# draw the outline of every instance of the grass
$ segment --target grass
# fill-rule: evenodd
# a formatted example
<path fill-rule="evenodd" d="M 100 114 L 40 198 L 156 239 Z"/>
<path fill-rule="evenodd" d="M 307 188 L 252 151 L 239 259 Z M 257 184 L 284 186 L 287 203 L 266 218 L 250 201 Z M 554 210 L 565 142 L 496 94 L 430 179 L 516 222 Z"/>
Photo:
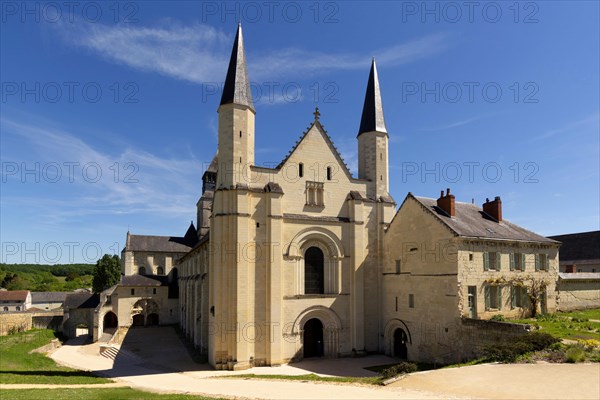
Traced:
<path fill-rule="evenodd" d="M 101 389 L 87 388 L 74 388 L 72 389 L 33 389 L 3 390 L 1 396 L 2 400 L 29 400 L 33 399 L 56 400 L 79 400 L 83 399 L 90 400 L 113 400 L 117 399 L 122 400 L 216 400 L 216 398 L 183 394 L 159 394 L 140 391 L 129 388 L 105 388 Z"/>
<path fill-rule="evenodd" d="M 332 382 L 345 383 L 354 383 L 374 385 L 381 385 L 384 380 L 380 377 L 323 377 L 315 374 L 295 375 L 271 375 L 249 374 L 242 374 L 240 375 L 221 376 L 220 378 L 243 379 L 266 379 L 281 380 L 304 381 Z"/>
<path fill-rule="evenodd" d="M 591 339 L 600 340 L 600 322 L 594 322 L 589 320 L 600 320 L 600 309 L 589 310 L 540 315 L 535 318 L 512 320 L 510 322 L 524 323 L 529 324 L 534 328 L 562 339 L 568 339 L 572 340 L 581 339 Z"/>
<path fill-rule="evenodd" d="M 94 376 L 90 373 L 60 366 L 51 359 L 40 353 L 29 354 L 30 351 L 47 344 L 56 337 L 52 330 L 34 330 L 0 337 L 0 384 L 30 383 L 39 384 L 86 384 L 107 383 L 111 380 Z M 6 399 L 3 393 L 2 400 Z"/>

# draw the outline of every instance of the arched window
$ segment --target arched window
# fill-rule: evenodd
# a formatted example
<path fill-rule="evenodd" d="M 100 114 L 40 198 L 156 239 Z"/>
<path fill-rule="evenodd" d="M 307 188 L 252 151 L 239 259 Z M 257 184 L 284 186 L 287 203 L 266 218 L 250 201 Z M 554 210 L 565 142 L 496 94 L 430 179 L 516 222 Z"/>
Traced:
<path fill-rule="evenodd" d="M 141 275 L 145 275 L 146 273 L 146 268 L 144 267 L 139 267 L 138 272 Z"/>
<path fill-rule="evenodd" d="M 157 270 L 157 274 L 160 275 L 164 275 L 164 268 L 162 267 L 158 267 Z"/>
<path fill-rule="evenodd" d="M 322 250 L 317 247 L 309 247 L 305 253 L 305 294 L 324 294 L 324 256 Z"/>
<path fill-rule="evenodd" d="M 16 306 L 16 311 L 20 311 L 20 306 Z"/>
<path fill-rule="evenodd" d="M 9 309 L 8 307 L 4 307 L 3 309 L 5 312 L 10 310 Z"/>

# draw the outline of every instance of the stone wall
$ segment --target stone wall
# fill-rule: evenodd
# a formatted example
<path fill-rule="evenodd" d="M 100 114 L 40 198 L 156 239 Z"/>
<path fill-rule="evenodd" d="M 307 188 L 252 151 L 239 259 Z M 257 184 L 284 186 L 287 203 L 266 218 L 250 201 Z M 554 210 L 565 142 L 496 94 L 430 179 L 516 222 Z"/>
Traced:
<path fill-rule="evenodd" d="M 0 314 L 0 336 L 4 336 L 7 335 L 15 330 L 18 331 L 24 331 L 32 329 L 32 314 L 27 312 L 7 312 Z"/>
<path fill-rule="evenodd" d="M 557 288 L 558 310 L 562 311 L 566 311 L 582 309 L 600 308 L 600 273 L 581 273 L 567 274 L 561 273 L 558 282 Z"/>
<path fill-rule="evenodd" d="M 42 312 L 38 312 L 32 313 L 32 328 L 37 329 L 51 329 L 57 331 L 62 331 L 63 314 L 63 310 L 61 309 L 56 311 Z"/>
<path fill-rule="evenodd" d="M 486 345 L 495 344 L 502 341 L 510 341 L 511 339 L 528 333 L 530 329 L 529 325 L 468 318 L 461 318 L 461 333 L 459 345 L 462 358 L 466 360 L 480 357 L 483 349 Z"/>

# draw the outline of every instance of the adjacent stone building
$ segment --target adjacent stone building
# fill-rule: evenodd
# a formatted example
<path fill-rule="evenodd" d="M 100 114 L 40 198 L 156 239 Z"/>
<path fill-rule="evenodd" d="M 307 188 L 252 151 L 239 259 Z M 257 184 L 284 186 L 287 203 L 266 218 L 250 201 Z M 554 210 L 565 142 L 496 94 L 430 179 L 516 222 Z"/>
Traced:
<path fill-rule="evenodd" d="M 428 362 L 443 363 L 459 362 L 473 352 L 471 335 L 465 335 L 465 319 L 489 319 L 495 315 L 522 317 L 531 314 L 526 288 L 534 279 L 544 287 L 538 310 L 542 312 L 556 311 L 556 283 L 559 243 L 524 229 L 504 219 L 502 215 L 502 204 L 499 197 L 485 203 L 482 208 L 470 203 L 457 202 L 449 190 L 436 199 L 415 196 L 409 193 L 400 207 L 385 234 L 384 253 L 386 257 L 382 286 L 384 352 L 389 355 Z M 470 323 L 469 327 L 479 327 Z"/>
<path fill-rule="evenodd" d="M 592 232 L 575 233 L 562 235 L 550 236 L 551 239 L 556 240 L 562 243 L 561 249 L 560 272 L 569 273 L 583 272 L 590 273 L 600 273 L 600 231 L 590 231 Z"/>
<path fill-rule="evenodd" d="M 32 300 L 30 291 L 26 290 L 15 290 L 11 291 L 7 290 L 0 290 L 0 312 L 14 312 L 25 311 L 31 308 Z"/>

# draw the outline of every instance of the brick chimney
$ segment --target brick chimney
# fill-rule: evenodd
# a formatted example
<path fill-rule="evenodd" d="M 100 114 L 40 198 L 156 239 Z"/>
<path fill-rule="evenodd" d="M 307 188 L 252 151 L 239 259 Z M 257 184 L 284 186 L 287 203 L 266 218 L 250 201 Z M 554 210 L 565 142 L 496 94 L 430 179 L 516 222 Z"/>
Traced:
<path fill-rule="evenodd" d="M 486 201 L 483 205 L 483 211 L 487 214 L 493 218 L 498 222 L 502 222 L 502 205 L 501 198 L 497 195 L 493 201 L 489 201 L 487 198 Z"/>
<path fill-rule="evenodd" d="M 455 217 L 455 196 L 449 193 L 451 189 L 447 188 L 446 195 L 444 195 L 444 191 L 442 189 L 440 196 L 437 200 L 437 206 L 445 212 L 451 217 Z"/>

